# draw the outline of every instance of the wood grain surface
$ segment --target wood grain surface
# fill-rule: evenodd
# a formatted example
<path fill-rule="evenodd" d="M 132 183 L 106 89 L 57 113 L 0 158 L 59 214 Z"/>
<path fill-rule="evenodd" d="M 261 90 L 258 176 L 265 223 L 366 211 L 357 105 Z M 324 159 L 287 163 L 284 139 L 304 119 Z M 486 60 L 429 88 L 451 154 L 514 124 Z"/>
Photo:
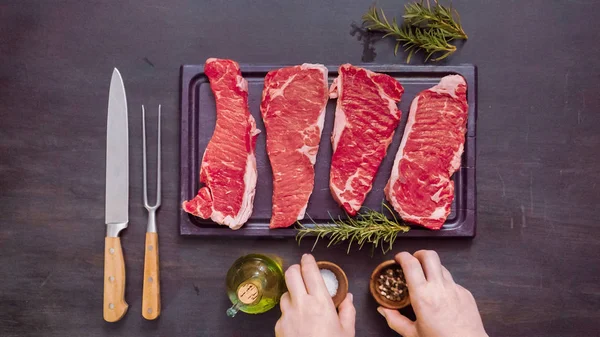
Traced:
<path fill-rule="evenodd" d="M 313 246 L 308 240 L 298 246 L 293 240 L 184 238 L 178 235 L 177 221 L 179 176 L 179 65 L 200 64 L 208 57 L 230 57 L 242 63 L 402 63 L 402 57 L 393 55 L 394 42 L 360 30 L 360 18 L 372 1 L 252 1 L 155 1 L 13 1 L 0 2 L 0 336 L 248 336 L 271 336 L 280 311 L 274 310 L 261 316 L 239 315 L 232 320 L 224 314 L 230 303 L 225 295 L 224 276 L 231 263 L 242 254 L 258 252 L 280 255 L 287 267 Z M 473 63 L 479 67 L 477 148 L 478 232 L 474 240 L 407 239 L 398 241 L 394 250 L 436 249 L 456 280 L 474 293 L 490 336 L 596 336 L 600 330 L 600 286 L 598 218 L 600 199 L 600 62 L 600 30 L 597 23 L 600 2 L 591 0 L 551 1 L 454 1 L 470 39 L 445 64 Z M 125 298 L 131 308 L 117 324 L 102 320 L 103 281 L 105 145 L 107 96 L 111 72 L 115 65 L 121 71 L 127 91 L 130 113 L 130 227 L 121 233 L 127 280 Z M 146 321 L 141 314 L 146 212 L 142 205 L 141 113 L 140 104 L 163 106 L 163 205 L 158 215 L 160 237 L 162 314 L 156 321 Z M 357 309 L 357 336 L 392 336 L 368 291 L 369 276 L 374 266 L 392 256 L 355 250 L 347 256 L 344 247 L 326 248 L 321 242 L 314 251 L 317 260 L 330 260 L 345 269 Z M 403 2 L 383 0 L 377 2 L 390 15 L 400 15 Z"/>
<path fill-rule="evenodd" d="M 161 312 L 160 289 L 160 272 L 158 238 L 158 234 L 154 232 L 146 232 L 145 251 L 144 274 L 142 296 L 142 316 L 148 320 L 153 320 L 159 317 Z"/>
<path fill-rule="evenodd" d="M 104 255 L 105 259 L 104 268 L 104 286 L 103 309 L 103 317 L 106 322 L 117 322 L 127 313 L 128 305 L 125 300 L 126 271 L 125 268 L 121 242 L 119 237 L 105 237 L 105 248 Z"/>

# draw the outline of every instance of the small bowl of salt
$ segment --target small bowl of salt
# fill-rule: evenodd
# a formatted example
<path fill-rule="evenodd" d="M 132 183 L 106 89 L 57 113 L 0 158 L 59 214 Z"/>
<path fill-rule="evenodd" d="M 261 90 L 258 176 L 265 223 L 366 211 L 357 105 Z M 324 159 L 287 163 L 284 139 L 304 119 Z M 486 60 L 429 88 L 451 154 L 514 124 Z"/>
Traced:
<path fill-rule="evenodd" d="M 348 280 L 346 275 L 342 269 L 337 265 L 331 262 L 325 261 L 318 261 L 317 263 L 326 286 L 336 308 L 340 305 L 343 300 L 345 299 L 348 292 Z"/>

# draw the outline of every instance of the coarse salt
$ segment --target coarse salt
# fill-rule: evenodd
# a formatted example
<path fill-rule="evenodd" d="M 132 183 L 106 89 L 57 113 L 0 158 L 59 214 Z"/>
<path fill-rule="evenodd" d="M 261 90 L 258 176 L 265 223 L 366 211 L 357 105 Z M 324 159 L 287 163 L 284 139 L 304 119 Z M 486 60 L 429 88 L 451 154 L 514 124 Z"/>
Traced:
<path fill-rule="evenodd" d="M 338 282 L 337 278 L 334 273 L 330 270 L 326 269 L 320 269 L 321 276 L 322 276 L 329 294 L 332 297 L 336 295 L 338 288 Z"/>

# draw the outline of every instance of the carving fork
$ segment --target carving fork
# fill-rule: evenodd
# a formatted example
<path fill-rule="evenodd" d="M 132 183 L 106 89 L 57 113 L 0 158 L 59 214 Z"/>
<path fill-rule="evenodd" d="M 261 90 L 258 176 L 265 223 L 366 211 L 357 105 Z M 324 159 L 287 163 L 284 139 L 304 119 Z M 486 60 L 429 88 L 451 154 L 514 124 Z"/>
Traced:
<path fill-rule="evenodd" d="M 158 245 L 158 237 L 156 223 L 156 212 L 161 204 L 161 105 L 158 106 L 158 134 L 156 192 L 156 203 L 152 206 L 148 203 L 147 180 L 146 136 L 145 117 L 145 109 L 142 104 L 143 136 L 143 182 L 144 206 L 148 212 L 148 219 L 145 243 L 144 277 L 143 284 L 142 315 L 146 320 L 155 320 L 160 314 L 161 307 L 160 302 L 159 256 Z"/>

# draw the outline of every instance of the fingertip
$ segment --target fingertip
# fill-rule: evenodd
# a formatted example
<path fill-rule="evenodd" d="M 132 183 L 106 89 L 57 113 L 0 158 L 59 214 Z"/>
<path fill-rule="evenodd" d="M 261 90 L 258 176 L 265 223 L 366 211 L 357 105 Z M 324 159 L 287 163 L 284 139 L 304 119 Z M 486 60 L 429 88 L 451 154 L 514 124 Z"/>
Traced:
<path fill-rule="evenodd" d="M 416 267 L 418 265 L 420 268 L 420 263 L 418 259 L 414 256 L 411 254 L 407 252 L 402 252 L 397 255 L 396 262 L 401 265 L 402 269 L 408 269 L 412 266 Z"/>
<path fill-rule="evenodd" d="M 290 281 L 293 278 L 297 278 L 299 275 L 301 278 L 301 272 L 300 265 L 296 264 L 289 266 L 288 268 L 285 272 L 284 276 L 285 276 L 286 281 Z"/>
<path fill-rule="evenodd" d="M 414 292 L 418 286 L 426 282 L 424 271 L 419 260 L 415 257 L 408 253 L 402 252 L 398 262 L 403 270 L 409 291 L 410 292 Z"/>
<path fill-rule="evenodd" d="M 414 257 L 418 258 L 419 254 L 420 255 L 426 254 L 427 250 L 421 249 L 422 250 L 418 250 L 412 254 Z"/>
<path fill-rule="evenodd" d="M 438 258 L 439 260 L 439 255 L 436 251 L 432 250 L 428 250 L 422 249 L 423 250 L 419 250 L 414 253 L 413 256 L 419 259 L 419 257 L 423 257 L 426 258 L 426 257 L 433 258 Z"/>
<path fill-rule="evenodd" d="M 414 322 L 402 315 L 399 311 L 385 308 L 381 307 L 376 308 L 380 314 L 385 318 L 387 323 L 390 328 L 403 336 L 415 336 L 415 331 Z"/>
<path fill-rule="evenodd" d="M 353 294 L 349 293 L 348 292 L 344 300 L 340 303 L 339 308 L 340 309 L 341 309 L 349 304 L 353 306 Z"/>
<path fill-rule="evenodd" d="M 291 297 L 295 297 L 299 295 L 306 294 L 306 289 L 303 280 L 300 265 L 294 264 L 287 269 L 285 273 L 285 281 L 286 285 Z"/>
<path fill-rule="evenodd" d="M 395 255 L 395 258 L 396 262 L 401 263 L 401 261 L 407 258 L 409 258 L 413 256 L 409 253 L 405 251 L 404 251 Z"/>
<path fill-rule="evenodd" d="M 316 263 L 316 261 L 313 255 L 311 254 L 305 253 L 307 254 L 303 254 L 301 260 L 302 263 Z"/>
<path fill-rule="evenodd" d="M 398 311 L 396 310 L 390 309 L 380 306 L 377 309 L 378 312 L 383 316 L 387 318 L 389 315 L 389 313 L 398 313 Z"/>
<path fill-rule="evenodd" d="M 301 262 L 299 267 L 302 272 L 303 276 L 307 276 L 304 274 L 308 271 L 315 272 L 319 270 L 318 266 L 315 259 L 313 255 L 309 254 L 304 254 L 302 257 Z"/>
<path fill-rule="evenodd" d="M 286 276 L 289 273 L 295 273 L 297 270 L 299 273 L 300 269 L 300 265 L 296 264 L 289 266 L 288 269 L 286 271 Z"/>
<path fill-rule="evenodd" d="M 442 267 L 440 258 L 437 252 L 433 250 L 419 250 L 413 254 L 420 264 L 422 268 L 423 272 L 425 276 L 428 281 L 442 281 L 443 277 Z"/>
<path fill-rule="evenodd" d="M 311 254 L 305 254 L 302 259 L 301 264 L 301 271 L 303 280 L 306 287 L 307 293 L 313 295 L 317 295 L 325 297 L 330 300 L 331 298 L 328 292 L 322 275 L 321 275 L 319 267 L 314 258 Z"/>
<path fill-rule="evenodd" d="M 340 320 L 345 330 L 351 332 L 351 335 L 354 335 L 355 327 L 356 313 L 356 309 L 353 304 L 353 295 L 349 292 L 346 297 L 338 307 L 339 315 Z"/>

